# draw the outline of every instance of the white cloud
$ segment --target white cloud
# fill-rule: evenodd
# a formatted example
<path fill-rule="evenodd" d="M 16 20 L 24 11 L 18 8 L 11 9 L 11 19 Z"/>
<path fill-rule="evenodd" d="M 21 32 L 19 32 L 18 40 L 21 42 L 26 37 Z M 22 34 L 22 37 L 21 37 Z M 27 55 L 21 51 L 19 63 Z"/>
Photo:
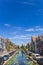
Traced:
<path fill-rule="evenodd" d="M 36 29 L 36 31 L 43 31 L 43 28 L 38 28 L 40 29 Z"/>
<path fill-rule="evenodd" d="M 36 5 L 35 0 L 25 0 L 27 1 L 22 1 L 21 4 L 28 5 L 32 5 L 30 6 L 35 5 Z"/>
<path fill-rule="evenodd" d="M 25 31 L 30 32 L 39 32 L 37 31 L 42 32 L 43 31 L 43 27 L 39 26 L 35 26 L 34 28 L 30 28 L 25 30 Z"/>
<path fill-rule="evenodd" d="M 25 34 L 23 35 L 16 35 L 12 37 L 8 38 L 13 41 L 15 41 L 13 42 L 19 45 L 24 44 L 28 44 L 26 43 L 31 42 L 31 38 L 32 34 Z"/>
<path fill-rule="evenodd" d="M 4 24 L 4 26 L 8 27 L 12 26 L 9 24 Z"/>
<path fill-rule="evenodd" d="M 42 32 L 43 31 L 43 27 L 39 26 L 36 26 L 35 28 L 35 32 L 36 31 Z"/>
<path fill-rule="evenodd" d="M 35 26 L 35 28 L 40 28 L 42 26 Z"/>
<path fill-rule="evenodd" d="M 31 36 L 29 35 L 17 35 L 13 37 L 8 38 L 11 39 L 17 39 L 21 40 L 20 39 L 22 40 L 25 39 L 23 40 L 27 39 L 25 40 L 29 39 L 27 40 L 31 39 Z"/>
<path fill-rule="evenodd" d="M 30 29 L 26 29 L 25 31 L 32 32 L 34 32 L 34 28 L 28 28 Z"/>
<path fill-rule="evenodd" d="M 30 2 L 22 2 L 22 4 L 30 5 L 34 5 L 34 3 Z"/>
<path fill-rule="evenodd" d="M 14 32 L 10 34 L 15 35 L 18 34 L 16 33 L 18 32 Z"/>

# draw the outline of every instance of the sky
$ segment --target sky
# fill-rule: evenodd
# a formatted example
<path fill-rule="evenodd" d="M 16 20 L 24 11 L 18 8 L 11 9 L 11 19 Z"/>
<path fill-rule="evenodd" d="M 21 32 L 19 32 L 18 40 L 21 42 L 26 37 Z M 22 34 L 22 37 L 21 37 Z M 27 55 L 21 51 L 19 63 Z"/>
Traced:
<path fill-rule="evenodd" d="M 13 42 L 18 45 L 24 44 L 28 44 L 26 43 L 31 42 L 31 36 L 41 36 L 39 35 L 43 34 L 43 0 L 0 0 L 0 37 L 7 38 L 8 38 Z"/>

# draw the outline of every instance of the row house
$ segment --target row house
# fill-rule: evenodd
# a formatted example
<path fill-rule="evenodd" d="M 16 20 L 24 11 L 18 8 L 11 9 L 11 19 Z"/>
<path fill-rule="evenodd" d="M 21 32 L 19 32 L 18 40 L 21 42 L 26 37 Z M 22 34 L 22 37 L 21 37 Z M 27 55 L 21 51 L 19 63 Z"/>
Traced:
<path fill-rule="evenodd" d="M 11 47 L 8 45 L 11 45 L 11 43 L 9 39 L 0 38 L 0 52 L 6 51 L 7 53 L 8 46 Z"/>
<path fill-rule="evenodd" d="M 6 45 L 7 47 L 6 43 L 5 43 L 3 38 L 0 38 L 0 52 L 6 51 Z"/>
<path fill-rule="evenodd" d="M 8 39 L 0 38 L 0 53 L 4 51 L 5 51 L 5 52 L 14 50 L 16 47 L 17 46 Z"/>
<path fill-rule="evenodd" d="M 32 36 L 31 41 L 32 45 L 33 43 L 34 51 L 35 53 L 39 53 L 39 51 L 37 45 L 38 45 L 37 41 L 37 37 L 36 36 Z"/>
<path fill-rule="evenodd" d="M 37 41 L 38 43 L 38 47 L 39 53 L 43 55 L 43 35 L 39 36 Z"/>
<path fill-rule="evenodd" d="M 34 47 L 34 51 L 35 53 L 39 53 L 43 55 L 43 35 L 37 37 L 36 36 L 32 36 L 32 37 L 31 41 Z"/>

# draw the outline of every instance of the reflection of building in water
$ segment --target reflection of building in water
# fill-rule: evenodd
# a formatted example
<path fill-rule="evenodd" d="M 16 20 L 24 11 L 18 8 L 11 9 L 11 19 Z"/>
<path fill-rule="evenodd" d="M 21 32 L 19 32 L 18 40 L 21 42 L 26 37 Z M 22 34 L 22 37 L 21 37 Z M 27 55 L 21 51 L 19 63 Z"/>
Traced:
<path fill-rule="evenodd" d="M 21 51 L 22 55 L 22 57 L 24 53 L 23 50 Z"/>

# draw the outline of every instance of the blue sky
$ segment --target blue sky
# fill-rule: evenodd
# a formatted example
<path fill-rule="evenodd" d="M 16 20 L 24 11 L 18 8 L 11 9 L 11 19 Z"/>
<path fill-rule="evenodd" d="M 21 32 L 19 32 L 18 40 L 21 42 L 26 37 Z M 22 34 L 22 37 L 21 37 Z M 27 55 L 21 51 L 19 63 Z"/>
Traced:
<path fill-rule="evenodd" d="M 26 43 L 31 41 L 31 36 L 37 36 L 43 34 L 43 0 L 0 0 L 0 36 L 5 37 L 3 38 L 8 38 L 13 42 L 20 45 L 22 44 L 26 44 Z"/>

